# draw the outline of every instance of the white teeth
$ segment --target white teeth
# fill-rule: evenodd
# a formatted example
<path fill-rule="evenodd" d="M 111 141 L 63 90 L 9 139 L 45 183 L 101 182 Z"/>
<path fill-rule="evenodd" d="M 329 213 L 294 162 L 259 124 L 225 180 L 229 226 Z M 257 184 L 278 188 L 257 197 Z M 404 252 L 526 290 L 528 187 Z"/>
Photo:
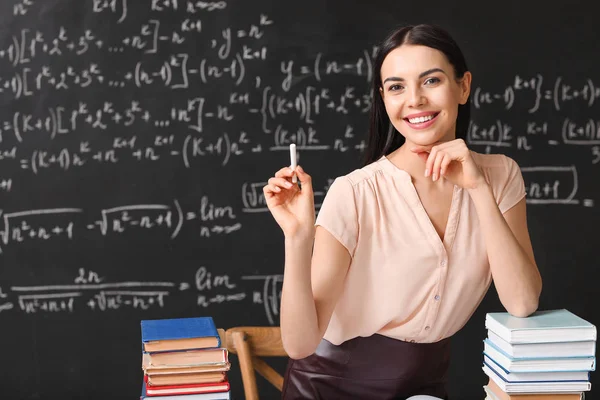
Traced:
<path fill-rule="evenodd" d="M 408 119 L 410 123 L 416 124 L 417 123 L 422 123 L 430 120 L 433 119 L 434 115 L 428 115 L 430 116 L 420 117 Z"/>

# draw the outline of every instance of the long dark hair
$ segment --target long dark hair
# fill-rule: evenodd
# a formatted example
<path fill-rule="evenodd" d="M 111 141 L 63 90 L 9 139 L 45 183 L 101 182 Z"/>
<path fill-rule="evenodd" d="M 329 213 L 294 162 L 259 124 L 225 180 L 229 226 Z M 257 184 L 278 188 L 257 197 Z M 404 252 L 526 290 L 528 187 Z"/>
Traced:
<path fill-rule="evenodd" d="M 468 69 L 462 52 L 457 44 L 447 31 L 437 25 L 421 24 L 420 25 L 399 27 L 392 31 L 380 44 L 374 61 L 372 87 L 372 96 L 373 100 L 370 112 L 370 123 L 368 141 L 364 157 L 364 165 L 371 163 L 399 148 L 405 141 L 403 136 L 396 131 L 386 112 L 383 100 L 379 92 L 381 85 L 381 67 L 386 56 L 394 49 L 404 44 L 426 46 L 441 51 L 447 58 L 449 62 L 454 68 L 455 78 L 460 79 Z M 470 119 L 470 102 L 468 101 L 463 105 L 459 105 L 456 126 L 456 137 L 465 139 Z"/>

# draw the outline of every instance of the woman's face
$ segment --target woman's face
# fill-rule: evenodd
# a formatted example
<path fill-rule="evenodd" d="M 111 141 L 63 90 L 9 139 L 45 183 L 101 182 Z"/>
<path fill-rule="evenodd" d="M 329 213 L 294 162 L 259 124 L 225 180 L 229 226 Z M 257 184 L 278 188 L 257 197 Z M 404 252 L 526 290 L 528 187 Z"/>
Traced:
<path fill-rule="evenodd" d="M 380 90 L 386 110 L 392 124 L 405 138 L 407 142 L 420 145 L 429 145 L 437 142 L 455 139 L 456 122 L 459 104 L 465 104 L 469 94 L 472 74 L 466 72 L 460 82 L 456 80 L 453 67 L 442 52 L 429 47 L 418 45 L 402 45 L 389 53 L 384 60 L 381 69 L 382 84 Z"/>

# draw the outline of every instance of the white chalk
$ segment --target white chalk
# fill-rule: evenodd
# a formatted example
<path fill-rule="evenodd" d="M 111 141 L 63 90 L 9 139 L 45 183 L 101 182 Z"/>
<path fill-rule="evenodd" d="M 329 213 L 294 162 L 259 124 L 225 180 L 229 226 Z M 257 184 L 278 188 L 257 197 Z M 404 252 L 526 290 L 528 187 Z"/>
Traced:
<path fill-rule="evenodd" d="M 295 170 L 297 166 L 297 160 L 296 145 L 294 144 L 290 144 L 290 156 L 291 164 L 290 169 Z M 292 183 L 297 183 L 297 177 L 295 173 L 294 172 L 292 179 Z"/>

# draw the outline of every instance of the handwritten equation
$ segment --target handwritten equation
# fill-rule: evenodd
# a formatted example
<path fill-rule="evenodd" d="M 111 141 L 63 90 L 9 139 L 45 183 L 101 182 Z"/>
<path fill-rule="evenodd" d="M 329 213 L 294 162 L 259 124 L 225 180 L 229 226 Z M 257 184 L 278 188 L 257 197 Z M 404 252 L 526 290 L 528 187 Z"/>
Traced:
<path fill-rule="evenodd" d="M 267 182 L 246 182 L 241 187 L 239 208 L 232 205 L 220 205 L 213 203 L 207 195 L 202 195 L 196 207 L 185 209 L 176 198 L 171 204 L 128 204 L 99 210 L 95 220 L 89 210 L 65 207 L 61 208 L 26 210 L 11 212 L 0 209 L 0 254 L 4 252 L 3 247 L 28 241 L 62 239 L 72 240 L 88 232 L 107 236 L 111 235 L 140 234 L 145 231 L 156 230 L 163 231 L 168 239 L 176 239 L 185 224 L 196 223 L 199 237 L 207 238 L 235 233 L 242 229 L 242 224 L 239 220 L 240 213 L 254 214 L 268 212 L 262 188 Z M 324 196 L 334 179 L 328 179 L 325 186 L 314 190 L 316 210 L 320 209 Z"/>
<path fill-rule="evenodd" d="M 244 302 L 257 306 L 258 310 L 263 310 L 267 319 L 272 326 L 278 323 L 279 308 L 283 275 L 259 275 L 241 276 L 238 280 L 245 281 L 243 287 L 236 281 L 225 274 L 214 274 L 205 266 L 198 268 L 191 281 L 176 282 L 168 281 L 155 282 L 145 281 L 133 281 L 111 282 L 96 272 L 80 268 L 77 275 L 72 282 L 63 284 L 35 286 L 30 285 L 24 286 L 14 285 L 7 288 L 0 287 L 0 313 L 9 312 L 22 312 L 26 314 L 52 313 L 109 312 L 124 309 L 135 309 L 143 311 L 155 308 L 164 308 L 171 302 L 189 301 L 195 306 L 203 309 L 212 307 L 218 304 Z"/>
<path fill-rule="evenodd" d="M 0 233 L 0 241 L 5 246 L 15 243 L 34 240 L 46 240 L 62 238 L 72 240 L 82 232 L 96 232 L 103 236 L 114 234 L 124 234 L 132 230 L 164 230 L 168 238 L 173 239 L 177 237 L 184 224 L 194 220 L 199 222 L 199 237 L 210 237 L 216 235 L 226 235 L 241 229 L 242 225 L 231 206 L 217 206 L 210 201 L 207 196 L 202 196 L 199 207 L 191 210 L 184 210 L 176 199 L 170 204 L 139 204 L 120 206 L 100 210 L 96 220 L 86 221 L 82 219 L 87 215 L 82 208 L 61 208 L 29 210 L 14 212 L 6 212 L 0 209 L 0 217 L 4 225 Z M 0 246 L 0 254 L 4 251 Z"/>

